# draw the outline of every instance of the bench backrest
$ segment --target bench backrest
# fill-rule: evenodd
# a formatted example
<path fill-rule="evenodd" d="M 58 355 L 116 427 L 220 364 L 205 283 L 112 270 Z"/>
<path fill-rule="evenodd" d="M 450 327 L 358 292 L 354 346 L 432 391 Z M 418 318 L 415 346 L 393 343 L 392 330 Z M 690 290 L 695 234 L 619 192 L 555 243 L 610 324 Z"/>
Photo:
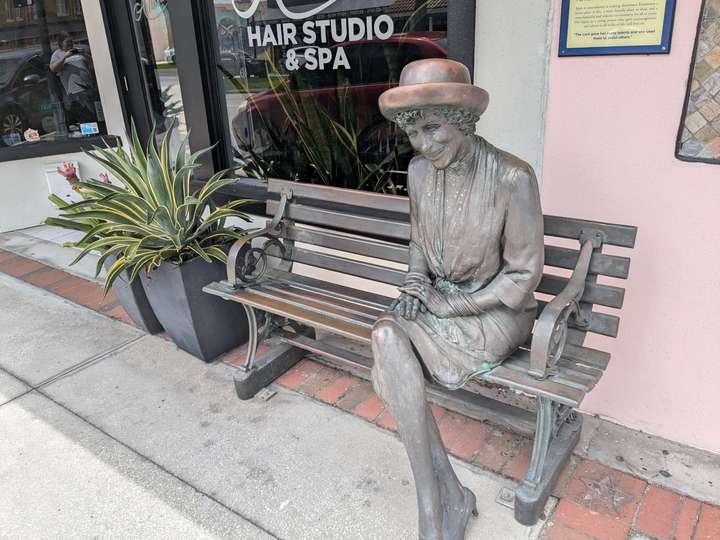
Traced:
<path fill-rule="evenodd" d="M 382 262 L 407 263 L 410 231 L 409 216 L 409 202 L 407 197 L 389 195 L 271 179 L 267 185 L 270 194 L 293 193 L 287 204 L 281 237 L 292 244 L 296 242 L 376 259 L 378 264 L 296 246 L 290 252 L 289 258 L 296 262 L 392 285 L 401 285 L 405 278 L 405 272 L 382 264 Z M 548 243 L 548 239 L 579 240 L 582 231 L 592 230 L 601 231 L 604 237 L 603 245 L 593 251 L 581 307 L 590 318 L 587 327 L 572 329 L 568 338 L 569 343 L 582 344 L 587 331 L 611 337 L 617 337 L 620 316 L 592 310 L 594 305 L 620 309 L 624 300 L 624 288 L 597 283 L 598 276 L 625 279 L 629 276 L 630 258 L 603 253 L 604 246 L 608 245 L 630 248 L 634 247 L 637 231 L 635 227 L 553 216 L 544 216 L 546 242 L 545 249 L 545 264 L 551 271 L 545 273 L 536 291 L 541 307 L 564 288 L 569 278 L 561 274 L 574 268 L 579 256 L 579 242 L 575 248 Z M 267 213 L 274 216 L 279 206 L 278 200 L 268 200 Z"/>

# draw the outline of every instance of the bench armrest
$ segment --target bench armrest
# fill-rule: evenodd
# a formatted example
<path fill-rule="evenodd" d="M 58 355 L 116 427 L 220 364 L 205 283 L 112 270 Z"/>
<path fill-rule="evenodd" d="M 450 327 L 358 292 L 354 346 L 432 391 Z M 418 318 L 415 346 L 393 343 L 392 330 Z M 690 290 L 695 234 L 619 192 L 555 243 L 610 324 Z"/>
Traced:
<path fill-rule="evenodd" d="M 536 324 L 531 345 L 530 367 L 528 373 L 535 378 L 541 379 L 547 377 L 548 369 L 556 365 L 562 356 L 567 336 L 568 322 L 571 316 L 579 316 L 579 303 L 583 295 L 593 249 L 598 245 L 598 238 L 593 234 L 593 238 L 586 238 L 585 233 L 581 238 L 581 249 L 577 264 L 569 281 L 564 289 L 545 307 Z"/>
<path fill-rule="evenodd" d="M 250 233 L 235 241 L 229 251 L 226 264 L 227 284 L 233 288 L 238 288 L 237 264 L 237 260 L 244 246 L 248 245 L 254 238 L 266 237 L 270 239 L 275 238 L 278 234 L 281 220 L 284 216 L 287 203 L 292 197 L 292 192 L 288 190 L 282 190 L 280 203 L 277 210 L 270 223 L 264 228 Z"/>

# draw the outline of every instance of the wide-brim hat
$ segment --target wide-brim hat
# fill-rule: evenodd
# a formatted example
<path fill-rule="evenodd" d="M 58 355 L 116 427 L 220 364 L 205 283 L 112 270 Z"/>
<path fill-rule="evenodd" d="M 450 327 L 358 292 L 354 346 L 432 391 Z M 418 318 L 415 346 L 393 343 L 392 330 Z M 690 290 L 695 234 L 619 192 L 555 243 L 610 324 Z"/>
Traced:
<path fill-rule="evenodd" d="M 454 106 L 481 115 L 487 108 L 489 101 L 488 91 L 472 84 L 468 67 L 453 60 L 434 58 L 419 60 L 409 63 L 402 70 L 398 86 L 384 92 L 379 98 L 379 106 L 381 113 L 392 121 L 397 113 L 409 110 L 420 109 L 435 106 Z"/>

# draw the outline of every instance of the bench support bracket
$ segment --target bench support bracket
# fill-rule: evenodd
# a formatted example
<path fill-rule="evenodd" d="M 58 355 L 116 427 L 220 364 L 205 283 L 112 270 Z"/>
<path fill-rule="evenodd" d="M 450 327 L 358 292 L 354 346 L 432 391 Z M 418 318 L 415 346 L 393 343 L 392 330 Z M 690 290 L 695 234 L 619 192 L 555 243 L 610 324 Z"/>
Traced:
<path fill-rule="evenodd" d="M 249 369 L 239 369 L 234 376 L 234 383 L 237 395 L 242 400 L 248 400 L 252 398 L 262 389 L 266 387 L 292 367 L 307 355 L 307 351 L 284 343 L 275 346 L 265 354 L 255 359 Z M 302 334 L 314 338 L 314 331 L 310 329 L 303 329 Z"/>
<path fill-rule="evenodd" d="M 534 525 L 539 519 L 558 479 L 579 439 L 582 425 L 582 417 L 566 406 L 555 403 L 547 398 L 539 397 L 535 436 L 531 462 L 526 476 L 517 486 L 515 492 L 515 519 L 523 525 Z"/>

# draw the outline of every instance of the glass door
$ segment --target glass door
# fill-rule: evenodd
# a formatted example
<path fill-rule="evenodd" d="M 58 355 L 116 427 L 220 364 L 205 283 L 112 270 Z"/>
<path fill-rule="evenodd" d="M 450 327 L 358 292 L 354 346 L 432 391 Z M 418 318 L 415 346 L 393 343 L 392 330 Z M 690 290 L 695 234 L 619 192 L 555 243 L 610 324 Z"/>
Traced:
<path fill-rule="evenodd" d="M 173 32 L 167 7 L 166 0 L 127 0 L 132 14 L 133 32 L 145 97 L 152 126 L 158 139 L 163 138 L 167 131 L 171 130 L 171 150 L 175 151 L 183 138 L 187 136 L 187 126 L 184 113 L 183 99 L 176 62 Z"/>

